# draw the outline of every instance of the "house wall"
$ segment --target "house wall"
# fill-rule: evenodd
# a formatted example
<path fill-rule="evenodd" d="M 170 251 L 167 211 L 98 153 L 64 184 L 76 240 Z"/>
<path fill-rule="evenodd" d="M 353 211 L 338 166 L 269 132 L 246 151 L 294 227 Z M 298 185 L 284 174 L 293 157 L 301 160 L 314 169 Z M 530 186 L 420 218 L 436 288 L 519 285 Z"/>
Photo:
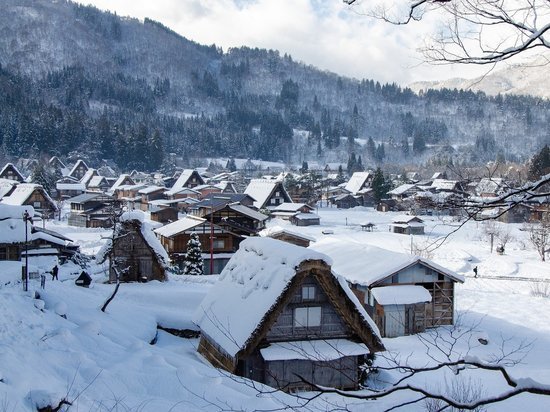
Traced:
<path fill-rule="evenodd" d="M 328 296 L 324 292 L 313 276 L 309 275 L 304 280 L 302 284 L 282 311 L 266 336 L 266 342 L 275 342 L 293 340 L 301 340 L 310 338 L 321 339 L 345 337 L 349 336 L 350 332 L 329 300 Z M 321 307 L 321 325 L 317 327 L 301 327 L 295 325 L 295 310 L 302 307 Z M 311 286 L 315 287 L 315 298 L 311 300 L 306 300 L 302 299 L 302 287 Z"/>
<path fill-rule="evenodd" d="M 158 280 L 165 281 L 165 275 L 164 270 L 157 261 L 152 251 L 141 235 L 133 224 L 123 224 L 124 229 L 119 237 L 115 240 L 111 255 L 111 259 L 115 259 L 115 263 L 121 273 L 121 281 L 127 282 L 147 280 Z M 116 281 L 116 274 L 111 266 L 110 269 L 110 281 Z"/>
<path fill-rule="evenodd" d="M 454 321 L 454 281 L 450 278 L 422 264 L 417 263 L 381 281 L 371 285 L 371 287 L 380 286 L 409 284 L 423 286 L 429 291 L 433 301 L 425 304 L 425 328 L 434 327 L 444 325 L 452 325 Z M 370 314 L 373 310 L 371 301 L 371 307 L 366 306 Z M 369 303 L 369 296 L 367 296 L 366 303 Z M 375 318 L 383 315 L 375 315 Z M 421 328 L 418 325 L 416 329 Z M 420 317 L 420 314 L 415 315 Z"/>
<path fill-rule="evenodd" d="M 330 361 L 292 360 L 266 362 L 265 367 L 265 383 L 270 386 L 282 388 L 288 392 L 292 392 L 300 390 L 311 390 L 311 387 L 297 377 L 297 375 L 303 377 L 305 381 L 314 382 L 318 385 L 326 386 L 341 389 L 353 389 L 357 388 L 359 376 L 358 375 L 358 356 L 348 356 L 342 358 Z"/>

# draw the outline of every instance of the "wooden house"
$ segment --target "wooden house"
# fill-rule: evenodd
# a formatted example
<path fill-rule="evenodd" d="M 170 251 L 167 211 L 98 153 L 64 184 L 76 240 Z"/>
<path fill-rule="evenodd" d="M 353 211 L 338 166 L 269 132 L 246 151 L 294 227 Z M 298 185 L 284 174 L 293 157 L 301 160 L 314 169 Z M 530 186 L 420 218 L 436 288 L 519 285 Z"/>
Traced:
<path fill-rule="evenodd" d="M 16 166 L 11 163 L 7 163 L 2 169 L 0 172 L 0 179 L 5 179 L 15 181 L 22 183 L 26 180 L 24 177 L 16 167 Z"/>
<path fill-rule="evenodd" d="M 479 182 L 475 188 L 475 194 L 480 197 L 485 198 L 496 197 L 500 195 L 505 192 L 507 186 L 503 178 L 482 178 Z"/>
<path fill-rule="evenodd" d="M 137 184 L 129 174 L 121 174 L 116 180 L 110 188 L 108 193 L 117 196 L 121 186 L 133 185 Z"/>
<path fill-rule="evenodd" d="M 91 178 L 87 186 L 87 191 L 92 192 L 104 193 L 107 192 L 112 185 L 105 176 L 99 176 L 99 175 Z"/>
<path fill-rule="evenodd" d="M 141 198 L 141 210 L 145 211 L 149 210 L 148 204 L 154 200 L 165 199 L 164 193 L 167 189 L 165 187 L 156 185 L 151 185 L 142 188 L 138 190 L 138 194 Z"/>
<path fill-rule="evenodd" d="M 158 207 L 153 209 L 149 209 L 150 211 L 150 216 L 152 221 L 157 222 L 164 224 L 175 222 L 178 218 L 178 210 L 173 207 Z"/>
<path fill-rule="evenodd" d="M 361 200 L 359 197 L 355 196 L 350 193 L 345 193 L 335 197 L 333 200 L 334 204 L 336 204 L 337 208 L 346 209 L 352 208 L 357 206 L 361 206 Z"/>
<path fill-rule="evenodd" d="M 56 184 L 57 198 L 63 200 L 69 199 L 79 195 L 85 193 L 87 187 L 77 179 L 69 176 L 65 176 L 57 181 Z"/>
<path fill-rule="evenodd" d="M 463 277 L 427 259 L 416 256 L 390 251 L 373 246 L 337 240 L 323 239 L 309 247 L 333 258 L 333 269 L 346 278 L 352 289 L 379 327 L 382 336 L 393 337 L 423 332 L 425 328 L 454 324 L 455 295 L 454 286 L 456 282 L 464 283 Z"/>
<path fill-rule="evenodd" d="M 166 192 L 166 195 L 171 198 L 183 189 L 187 188 L 191 189 L 201 185 L 205 184 L 204 180 L 198 172 L 197 170 L 185 169 L 181 173 L 171 188 L 171 189 Z"/>
<path fill-rule="evenodd" d="M 305 247 L 309 247 L 312 242 L 315 242 L 315 238 L 308 236 L 304 234 L 293 231 L 285 227 L 277 226 L 272 226 L 260 232 L 260 236 L 267 237 L 293 244 L 297 246 Z"/>
<path fill-rule="evenodd" d="M 57 205 L 40 184 L 22 183 L 21 182 L 9 196 L 3 198 L 1 202 L 5 204 L 17 206 L 33 206 L 34 210 L 46 217 L 53 217 L 54 213 L 58 210 Z"/>
<path fill-rule="evenodd" d="M 334 275 L 325 255 L 294 245 L 268 238 L 249 238 L 241 243 L 241 247 L 224 270 L 195 313 L 194 320 L 202 332 L 198 350 L 212 365 L 237 375 L 257 381 L 288 392 L 312 389 L 306 381 L 319 385 L 344 389 L 357 389 L 360 382 L 359 368 L 367 355 L 385 349 L 375 325 L 343 279 Z"/>
<path fill-rule="evenodd" d="M 350 193 L 354 195 L 358 194 L 358 192 L 364 189 L 370 188 L 372 183 L 373 176 L 374 176 L 372 172 L 366 171 L 368 172 L 355 172 L 351 177 L 345 186 L 345 190 Z"/>
<path fill-rule="evenodd" d="M 393 211 L 397 210 L 397 206 L 398 202 L 396 200 L 392 199 L 381 199 L 376 206 L 376 210 L 382 212 L 386 212 Z"/>
<path fill-rule="evenodd" d="M 394 233 L 404 234 L 409 235 L 417 235 L 424 234 L 424 228 L 425 226 L 422 219 L 416 216 L 408 215 L 401 215 L 393 218 L 392 222 L 389 226 L 390 231 Z"/>
<path fill-rule="evenodd" d="M 246 188 L 244 193 L 255 199 L 254 206 L 258 209 L 272 209 L 283 203 L 292 203 L 292 199 L 284 187 L 282 181 L 275 179 L 252 179 Z"/>
<path fill-rule="evenodd" d="M 304 203 L 287 203 L 285 202 L 270 210 L 270 216 L 274 218 L 278 218 L 284 220 L 290 220 L 291 217 L 299 213 L 313 213 L 314 208 Z"/>
<path fill-rule="evenodd" d="M 44 229 L 34 226 L 32 220 L 25 222 L 23 218 L 24 213 L 27 212 L 31 219 L 34 217 L 34 209 L 30 206 L 17 206 L 0 204 L 0 260 L 6 260 L 19 261 L 25 254 L 25 243 L 27 242 L 28 255 L 32 265 L 32 259 L 47 256 L 52 258 L 52 266 L 59 261 L 63 261 L 72 256 L 78 250 L 78 246 L 70 239 L 56 232 Z"/>
<path fill-rule="evenodd" d="M 231 232 L 244 236 L 255 236 L 260 231 L 264 229 L 268 216 L 254 209 L 237 202 L 228 202 L 227 199 L 221 199 L 217 197 L 213 197 L 207 201 L 203 201 L 193 206 L 200 212 L 199 216 Z"/>
<path fill-rule="evenodd" d="M 146 220 L 143 212 L 138 210 L 123 213 L 115 227 L 113 237 L 109 239 L 99 252 L 96 259 L 98 263 L 109 261 L 109 282 L 116 282 L 118 274 L 120 282 L 139 282 L 155 280 L 163 281 L 167 279 L 166 270 L 170 263 L 169 257 L 154 233 L 152 223 Z"/>
<path fill-rule="evenodd" d="M 74 178 L 78 180 L 82 179 L 86 173 L 89 169 L 89 168 L 83 160 L 79 159 L 75 164 L 68 174 L 68 176 Z"/>
<path fill-rule="evenodd" d="M 162 245 L 176 265 L 183 269 L 187 250 L 187 245 L 192 233 L 197 234 L 201 245 L 201 251 L 203 255 L 204 271 L 205 274 L 219 274 L 237 249 L 244 236 L 238 234 L 230 231 L 216 224 L 211 224 L 209 220 L 194 216 L 187 216 L 154 230 L 159 239 Z"/>
<path fill-rule="evenodd" d="M 70 205 L 70 213 L 68 219 L 68 224 L 72 226 L 94 228 L 108 228 L 113 226 L 113 219 L 116 211 L 120 208 L 120 204 L 112 197 L 106 194 L 100 193 L 86 193 L 72 198 L 67 201 Z"/>

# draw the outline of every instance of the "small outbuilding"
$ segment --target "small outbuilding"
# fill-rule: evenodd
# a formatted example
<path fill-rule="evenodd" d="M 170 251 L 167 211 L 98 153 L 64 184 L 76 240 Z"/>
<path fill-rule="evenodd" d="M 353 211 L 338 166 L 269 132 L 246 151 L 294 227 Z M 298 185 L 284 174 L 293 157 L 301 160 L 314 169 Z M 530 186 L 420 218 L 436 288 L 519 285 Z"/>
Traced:
<path fill-rule="evenodd" d="M 75 280 L 75 284 L 78 286 L 89 288 L 91 284 L 92 280 L 91 276 L 85 271 L 82 271 L 78 278 Z"/>
<path fill-rule="evenodd" d="M 164 281 L 167 277 L 166 273 L 170 260 L 165 250 L 153 232 L 152 222 L 146 220 L 143 212 L 138 210 L 123 213 L 119 222 L 115 224 L 114 233 L 98 253 L 97 262 L 102 263 L 109 259 L 109 282 L 116 282 L 118 274 L 120 282 L 140 282 L 154 280 Z"/>
<path fill-rule="evenodd" d="M 455 294 L 455 284 L 464 282 L 464 277 L 422 257 L 395 252 L 369 245 L 334 239 L 322 239 L 309 248 L 329 255 L 333 260 L 333 270 L 344 277 L 377 325 L 383 337 L 395 337 L 422 332 L 427 328 L 454 324 Z"/>
<path fill-rule="evenodd" d="M 424 226 L 423 220 L 416 216 L 405 215 L 401 215 L 394 218 L 389 226 L 391 232 L 396 233 L 410 235 L 417 235 L 424 234 Z"/>
<path fill-rule="evenodd" d="M 198 350 L 212 365 L 230 372 L 288 392 L 311 389 L 309 382 L 318 385 L 346 389 L 357 389 L 360 382 L 360 366 L 370 354 L 384 349 L 377 327 L 349 288 L 345 280 L 333 273 L 327 256 L 305 248 L 268 238 L 249 238 L 242 242 L 239 251 L 235 254 L 195 313 L 194 320 L 202 331 Z"/>

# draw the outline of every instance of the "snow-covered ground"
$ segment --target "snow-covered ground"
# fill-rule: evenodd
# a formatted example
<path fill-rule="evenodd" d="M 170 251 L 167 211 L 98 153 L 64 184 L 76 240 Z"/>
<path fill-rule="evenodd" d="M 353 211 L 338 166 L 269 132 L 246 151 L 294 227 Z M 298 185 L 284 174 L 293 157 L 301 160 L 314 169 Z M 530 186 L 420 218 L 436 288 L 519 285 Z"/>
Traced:
<path fill-rule="evenodd" d="M 12 262 L 1 262 L 0 270 L 0 411 L 25 411 L 66 399 L 74 404 L 70 410 L 89 411 L 120 411 L 279 410 L 287 404 L 298 408 L 304 400 L 247 382 L 214 369 L 196 353 L 197 339 L 179 338 L 156 328 L 193 329 L 191 319 L 194 311 L 217 277 L 172 277 L 167 283 L 124 284 L 104 314 L 99 309 L 113 289 L 113 285 L 104 284 L 105 275 L 100 267 L 90 268 L 95 281 L 89 289 L 77 287 L 73 283 L 79 267 L 66 265 L 60 268 L 60 281 L 47 281 L 45 290 L 40 290 L 37 281 L 31 281 L 31 292 L 24 293 L 18 281 L 21 266 Z M 533 287 L 546 284 L 523 279 L 550 278 L 550 264 L 541 262 L 518 225 L 508 225 L 515 239 L 507 244 L 505 255 L 491 254 L 488 240 L 483 237 L 481 224 L 470 222 L 455 233 L 450 234 L 446 242 L 431 251 L 431 259 L 467 277 L 466 283 L 457 286 L 456 306 L 461 331 L 469 331 L 456 344 L 454 351 L 487 359 L 511 348 L 523 347 L 521 363 L 509 368 L 514 377 L 528 377 L 550 384 L 550 298 L 532 296 Z M 427 235 L 412 237 L 388 233 L 388 224 L 395 215 L 362 208 L 343 210 L 320 208 L 321 227 L 291 228 L 315 238 L 366 243 L 404 253 L 428 247 L 441 236 L 447 235 L 458 225 L 449 218 L 425 217 Z M 383 410 L 398 402 L 414 399 L 419 395 L 399 394 L 381 401 L 361 401 L 325 395 L 304 406 L 302 410 L 332 410 L 339 406 L 346 406 L 351 410 Z M 389 353 L 395 353 L 412 363 L 424 366 L 432 361 L 426 353 L 426 347 L 417 336 L 384 339 L 388 354 L 378 355 L 377 363 L 383 366 Z M 84 253 L 96 253 L 110 231 L 67 227 L 64 222 L 48 222 L 47 227 L 60 232 L 79 243 Z M 487 394 L 507 389 L 495 374 L 466 371 L 459 375 L 459 393 L 469 386 Z M 522 395 L 489 408 L 495 411 L 550 410 L 550 397 Z M 449 370 L 414 378 L 414 383 L 437 390 L 448 391 L 458 379 Z M 361 231 L 360 223 L 373 222 L 377 229 L 372 232 Z M 396 372 L 380 372 L 379 383 L 395 377 Z M 401 410 L 425 410 L 423 402 Z M 472 270 L 476 265 L 480 276 L 474 279 Z M 478 342 L 479 337 L 489 340 L 486 346 Z M 431 356 L 442 357 L 439 352 L 431 350 Z M 444 338 L 448 331 L 437 329 Z M 270 225 L 286 225 L 276 221 Z M 421 336 L 433 340 L 428 333 Z"/>

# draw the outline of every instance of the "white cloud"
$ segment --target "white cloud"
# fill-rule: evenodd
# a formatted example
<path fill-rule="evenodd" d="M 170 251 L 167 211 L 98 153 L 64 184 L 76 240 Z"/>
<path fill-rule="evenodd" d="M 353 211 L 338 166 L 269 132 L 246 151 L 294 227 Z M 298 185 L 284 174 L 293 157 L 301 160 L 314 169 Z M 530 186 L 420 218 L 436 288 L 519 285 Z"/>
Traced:
<path fill-rule="evenodd" d="M 148 17 L 161 22 L 186 37 L 203 44 L 215 44 L 224 48 L 245 46 L 272 49 L 291 54 L 294 59 L 347 76 L 404 84 L 419 80 L 429 80 L 460 76 L 469 77 L 464 68 L 438 67 L 420 65 L 420 56 L 416 51 L 424 33 L 432 28 L 430 21 L 397 27 L 372 20 L 348 8 L 339 0 L 324 1 L 312 0 L 158 0 L 154 2 L 142 0 L 87 0 L 82 3 L 92 4 L 101 9 L 115 11 L 120 15 L 141 18 Z"/>

